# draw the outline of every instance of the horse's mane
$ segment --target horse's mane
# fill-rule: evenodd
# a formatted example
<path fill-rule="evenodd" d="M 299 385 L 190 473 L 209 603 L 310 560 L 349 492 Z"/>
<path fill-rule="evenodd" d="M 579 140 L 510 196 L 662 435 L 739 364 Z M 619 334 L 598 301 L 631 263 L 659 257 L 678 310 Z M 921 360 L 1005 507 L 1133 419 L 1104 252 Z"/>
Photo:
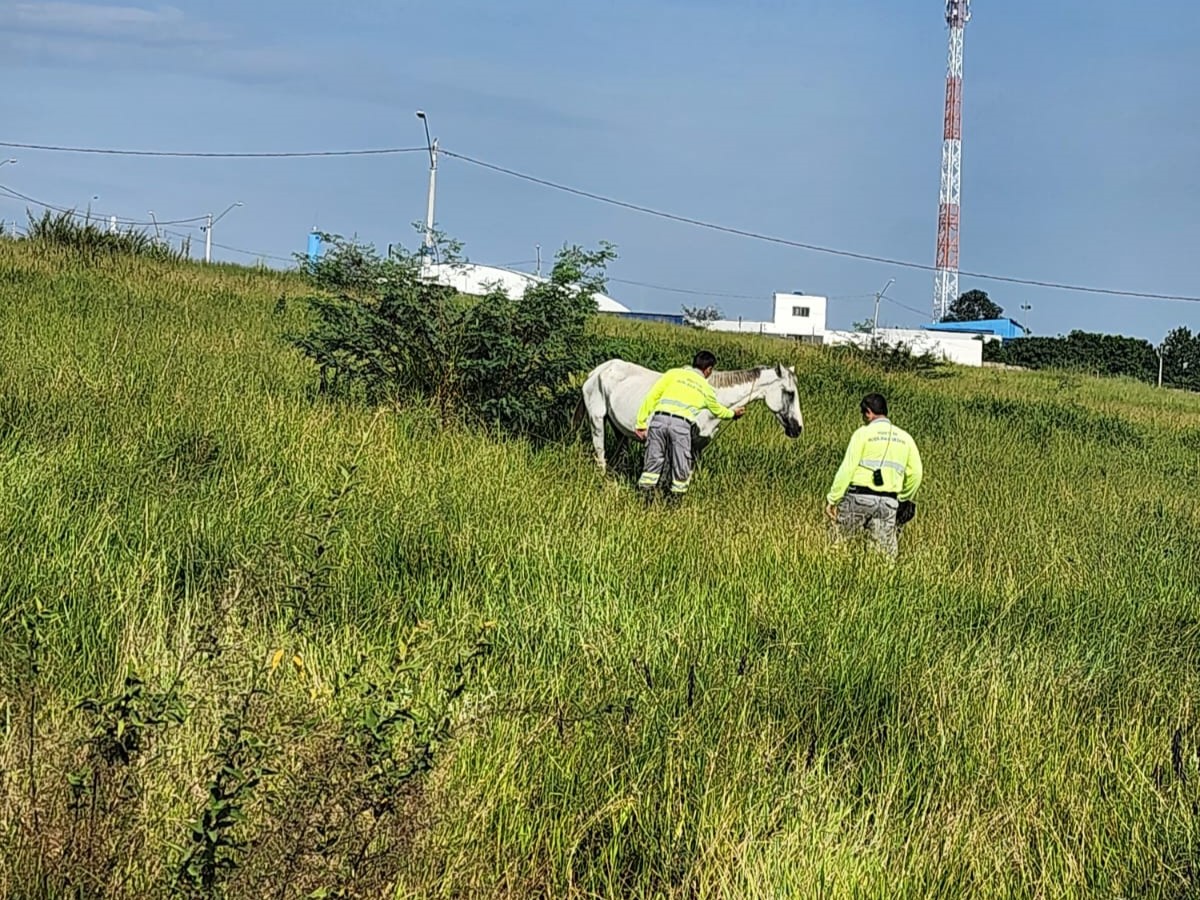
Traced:
<path fill-rule="evenodd" d="M 738 386 L 756 381 L 763 370 L 763 366 L 757 368 L 722 371 L 714 371 L 710 377 L 710 383 L 715 387 L 722 388 Z"/>

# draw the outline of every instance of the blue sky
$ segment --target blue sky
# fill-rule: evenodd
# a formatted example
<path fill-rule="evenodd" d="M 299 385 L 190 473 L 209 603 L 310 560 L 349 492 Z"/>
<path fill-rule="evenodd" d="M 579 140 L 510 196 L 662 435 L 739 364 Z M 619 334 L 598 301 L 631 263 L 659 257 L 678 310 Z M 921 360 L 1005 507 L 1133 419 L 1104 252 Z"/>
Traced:
<path fill-rule="evenodd" d="M 0 0 L 0 69 L 5 83 L 3 140 L 81 146 L 218 151 L 306 150 L 422 145 L 425 135 L 413 111 L 423 107 L 442 147 L 572 186 L 663 210 L 790 239 L 927 264 L 934 258 L 947 33 L 940 1 L 618 0 L 589 4 L 549 0 L 315 3 L 308 0 L 158 4 Z M 1200 102 L 1200 5 L 1164 0 L 1145 13 L 1117 0 L 977 0 L 966 32 L 961 266 L 964 270 L 1150 292 L 1199 296 Z M 871 294 L 895 277 L 888 295 L 922 312 L 931 306 L 932 274 L 721 235 L 572 197 L 443 157 L 439 170 L 437 222 L 480 262 L 507 263 L 550 257 L 561 244 L 613 241 L 618 249 L 610 293 L 637 310 L 678 311 L 680 304 L 718 304 L 727 316 L 767 317 L 772 290 L 797 290 L 831 296 L 831 325 L 846 326 L 872 311 Z M 19 164 L 0 167 L 0 183 L 46 202 L 112 213 L 131 219 L 190 217 L 243 201 L 213 229 L 216 243 L 282 257 L 303 249 L 311 225 L 378 243 L 420 243 L 411 223 L 424 218 L 428 156 L 276 160 L 149 159 L 6 150 Z M 959 288 L 979 287 L 1041 335 L 1081 328 L 1159 338 L 1177 324 L 1200 330 L 1200 303 L 1115 299 L 964 278 Z M 693 297 L 630 285 L 623 280 L 738 295 L 748 299 Z M 885 302 L 881 321 L 917 325 L 928 317 Z M 25 203 L 4 199 L 0 218 L 22 219 Z M 253 260 L 218 247 L 217 259 Z"/>

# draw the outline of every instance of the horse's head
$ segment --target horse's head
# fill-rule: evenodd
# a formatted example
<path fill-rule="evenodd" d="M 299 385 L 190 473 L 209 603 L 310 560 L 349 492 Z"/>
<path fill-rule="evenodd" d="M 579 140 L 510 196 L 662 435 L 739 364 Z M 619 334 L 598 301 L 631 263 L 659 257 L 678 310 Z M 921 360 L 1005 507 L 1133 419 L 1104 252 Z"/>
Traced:
<path fill-rule="evenodd" d="M 773 368 L 769 367 L 764 369 L 760 378 L 760 385 L 763 391 L 763 399 L 766 405 L 776 417 L 789 438 L 798 438 L 803 430 L 803 418 L 798 399 L 798 388 L 793 368 L 777 364 Z"/>

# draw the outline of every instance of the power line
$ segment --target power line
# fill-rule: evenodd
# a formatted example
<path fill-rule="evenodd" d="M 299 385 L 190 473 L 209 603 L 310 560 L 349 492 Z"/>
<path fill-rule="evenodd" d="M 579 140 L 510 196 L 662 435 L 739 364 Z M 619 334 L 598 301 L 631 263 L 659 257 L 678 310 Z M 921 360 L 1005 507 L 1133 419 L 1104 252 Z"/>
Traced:
<path fill-rule="evenodd" d="M 487 169 L 535 184 L 611 205 L 664 219 L 728 234 L 826 254 L 924 271 L 936 271 L 936 266 L 812 244 L 696 219 L 609 197 L 537 177 L 442 148 L 438 153 Z M 962 275 L 979 279 L 1076 292 L 1137 298 L 1192 302 L 1200 302 L 1200 297 L 1101 288 L 1040 280 L 962 271 Z"/>
<path fill-rule="evenodd" d="M 88 214 L 80 213 L 75 210 L 44 202 L 8 187 L 0 184 L 0 193 L 16 199 L 22 200 L 48 210 L 80 218 L 94 218 L 100 221 L 109 221 L 114 217 L 97 212 L 92 212 Z M 166 225 L 170 224 L 183 225 L 202 221 L 206 219 L 205 215 L 187 218 L 170 220 L 146 221 L 138 221 L 116 216 L 118 224 L 129 226 L 139 226 Z"/>
<path fill-rule="evenodd" d="M 614 283 L 636 286 L 654 290 L 689 295 L 733 299 L 756 300 L 762 301 L 764 297 L 692 289 L 666 286 L 626 279 L 608 277 L 606 281 Z"/>
<path fill-rule="evenodd" d="M 247 250 L 215 242 L 211 242 L 211 246 L 233 252 L 242 254 L 253 257 L 268 259 L 290 263 L 295 260 L 275 255 Z M 181 233 L 163 229 L 163 234 L 182 239 L 193 237 Z"/>
<path fill-rule="evenodd" d="M 335 157 L 399 154 L 417 152 L 427 152 L 428 147 L 406 147 L 313 151 L 267 152 L 216 152 L 141 150 L 110 148 L 94 148 L 7 142 L 0 142 L 0 147 L 58 152 L 127 156 L 183 158 L 278 158 Z"/>
<path fill-rule="evenodd" d="M 724 225 L 643 206 L 537 177 L 440 147 L 441 154 L 473 165 L 556 190 L 663 219 L 719 232 L 814 252 L 928 272 L 937 271 L 936 266 L 814 244 Z M 341 157 L 428 152 L 428 147 L 402 147 L 312 151 L 222 152 L 144 150 L 81 147 L 13 142 L 0 142 L 0 147 L 61 152 L 149 157 L 196 158 L 274 158 Z M 1200 302 L 1200 297 L 1105 288 L 1042 280 L 967 271 L 960 271 L 961 275 L 977 279 L 1073 292 L 1133 298 L 1193 302 Z M 149 222 L 136 224 L 153 225 Z"/>
<path fill-rule="evenodd" d="M 886 300 L 891 303 L 904 309 L 917 314 L 922 317 L 928 317 L 930 311 L 926 310 L 921 310 L 903 303 L 890 297 L 883 295 L 882 299 Z"/>
<path fill-rule="evenodd" d="M 702 290 L 667 286 L 639 281 L 612 277 L 606 277 L 605 282 L 636 286 L 652 290 L 689 295 L 733 299 L 740 299 L 761 301 L 764 297 L 730 293 L 706 291 Z M 514 269 L 518 266 L 535 264 L 536 260 L 520 260 L 501 264 L 498 268 Z"/>

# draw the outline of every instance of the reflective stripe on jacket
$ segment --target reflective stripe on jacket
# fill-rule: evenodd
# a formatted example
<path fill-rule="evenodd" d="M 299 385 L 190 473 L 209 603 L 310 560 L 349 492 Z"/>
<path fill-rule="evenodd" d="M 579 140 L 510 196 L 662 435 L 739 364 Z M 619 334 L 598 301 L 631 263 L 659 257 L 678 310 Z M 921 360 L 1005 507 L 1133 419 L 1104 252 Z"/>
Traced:
<path fill-rule="evenodd" d="M 827 502 L 831 505 L 839 504 L 850 486 L 866 487 L 874 491 L 897 494 L 900 501 L 911 500 L 919 488 L 923 477 L 923 467 L 919 452 L 913 439 L 907 432 L 895 426 L 885 417 L 880 417 L 856 430 L 851 438 L 827 496 Z M 881 472 L 883 484 L 875 484 L 872 474 L 877 470 Z"/>
<path fill-rule="evenodd" d="M 700 371 L 690 366 L 670 369 L 661 376 L 644 399 L 638 411 L 636 428 L 640 430 L 647 428 L 651 415 L 658 412 L 670 413 L 694 422 L 701 411 L 706 409 L 719 419 L 733 419 L 733 411 L 720 403 L 712 386 Z"/>

